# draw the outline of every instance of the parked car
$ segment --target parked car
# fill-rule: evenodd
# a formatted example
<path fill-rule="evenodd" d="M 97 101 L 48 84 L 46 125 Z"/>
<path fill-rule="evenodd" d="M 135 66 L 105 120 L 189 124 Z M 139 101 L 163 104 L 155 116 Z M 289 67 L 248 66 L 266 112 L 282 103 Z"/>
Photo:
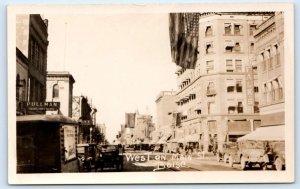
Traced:
<path fill-rule="evenodd" d="M 239 153 L 240 155 L 241 169 L 250 168 L 254 165 L 258 164 L 263 170 L 267 169 L 269 165 L 271 165 L 273 169 L 279 170 L 283 170 L 285 165 L 285 154 L 284 156 L 285 149 L 285 145 L 284 141 L 243 141 L 239 143 L 240 149 Z"/>
<path fill-rule="evenodd" d="M 79 171 L 82 172 L 86 171 L 90 172 L 95 165 L 96 151 L 96 144 L 90 143 L 86 143 L 82 144 L 77 144 L 77 153 L 79 164 Z"/>
<path fill-rule="evenodd" d="M 223 163 L 227 163 L 232 167 L 234 163 L 239 163 L 240 158 L 239 160 L 238 147 L 238 143 L 236 142 L 226 142 L 222 145 L 223 149 L 219 151 L 218 150 L 217 157 L 217 161 L 221 162 L 219 161 L 223 160 L 225 162 Z"/>
<path fill-rule="evenodd" d="M 96 162 L 95 171 L 97 171 L 100 167 L 100 169 L 102 172 L 104 168 L 114 168 L 118 171 L 124 170 L 123 169 L 123 152 L 124 150 L 121 145 L 101 145 L 103 146 L 98 146 L 98 149 L 96 157 Z"/>

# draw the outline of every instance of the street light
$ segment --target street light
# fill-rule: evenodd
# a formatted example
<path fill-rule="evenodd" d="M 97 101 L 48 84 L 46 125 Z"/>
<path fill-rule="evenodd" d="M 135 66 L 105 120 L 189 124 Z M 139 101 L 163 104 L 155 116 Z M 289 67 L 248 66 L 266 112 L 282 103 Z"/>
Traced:
<path fill-rule="evenodd" d="M 90 143 L 92 143 L 92 127 L 90 127 Z"/>

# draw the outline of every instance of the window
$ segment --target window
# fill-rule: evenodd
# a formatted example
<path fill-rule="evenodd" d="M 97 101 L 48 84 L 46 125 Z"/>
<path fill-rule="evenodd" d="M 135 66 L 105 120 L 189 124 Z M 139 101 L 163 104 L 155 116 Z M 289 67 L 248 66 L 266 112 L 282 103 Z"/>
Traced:
<path fill-rule="evenodd" d="M 208 54 L 213 53 L 212 44 L 213 43 L 207 43 L 206 46 L 206 54 Z"/>
<path fill-rule="evenodd" d="M 254 92 L 257 93 L 259 92 L 259 90 L 258 86 L 254 86 Z"/>
<path fill-rule="evenodd" d="M 257 70 L 258 72 L 257 67 L 258 66 L 253 66 L 252 68 L 253 74 L 257 74 Z"/>
<path fill-rule="evenodd" d="M 227 79 L 226 83 L 227 85 L 227 92 L 229 93 L 234 92 L 235 84 L 235 83 L 233 79 Z"/>
<path fill-rule="evenodd" d="M 266 71 L 267 65 L 264 54 L 262 53 L 261 52 L 262 59 L 263 57 L 262 64 L 262 70 L 265 71 Z"/>
<path fill-rule="evenodd" d="M 208 86 L 207 87 L 207 96 L 209 96 L 216 95 L 215 86 L 214 88 L 214 83 L 213 82 L 209 82 Z"/>
<path fill-rule="evenodd" d="M 209 102 L 207 103 L 208 107 L 208 114 L 214 113 L 213 112 L 213 108 L 214 110 L 213 105 L 214 107 L 214 102 Z"/>
<path fill-rule="evenodd" d="M 239 113 L 243 113 L 243 106 L 242 102 L 238 102 L 237 111 Z"/>
<path fill-rule="evenodd" d="M 235 60 L 235 71 L 238 72 L 242 72 L 242 61 L 240 60 Z"/>
<path fill-rule="evenodd" d="M 226 46 L 225 48 L 225 52 L 231 52 L 229 53 L 233 52 L 233 46 Z"/>
<path fill-rule="evenodd" d="M 227 59 L 226 62 L 226 72 L 233 72 L 234 71 L 233 66 L 233 61 L 229 59 Z"/>
<path fill-rule="evenodd" d="M 241 25 L 238 24 L 234 24 L 234 35 L 240 35 L 240 33 Z"/>
<path fill-rule="evenodd" d="M 224 25 L 225 35 L 231 35 L 231 24 L 229 23 L 225 23 Z"/>
<path fill-rule="evenodd" d="M 58 98 L 59 96 L 59 85 L 57 84 L 56 83 L 53 87 L 53 93 L 52 97 L 54 98 Z"/>
<path fill-rule="evenodd" d="M 254 113 L 260 113 L 259 106 L 259 102 L 257 101 L 255 101 L 254 106 Z"/>
<path fill-rule="evenodd" d="M 256 25 L 250 25 L 249 30 L 249 34 L 252 35 L 253 35 L 253 34 L 256 29 Z"/>
<path fill-rule="evenodd" d="M 207 69 L 206 68 L 207 72 L 207 73 L 211 73 L 214 69 L 214 63 L 211 59 L 211 61 L 206 61 L 206 65 Z"/>
<path fill-rule="evenodd" d="M 228 109 L 228 114 L 234 114 L 236 109 L 236 107 L 234 106 L 229 106 Z"/>
<path fill-rule="evenodd" d="M 20 98 L 19 87 L 20 89 L 20 78 L 19 74 L 17 74 L 16 81 L 16 101 L 18 102 Z"/>
<path fill-rule="evenodd" d="M 250 53 L 253 53 L 254 51 L 254 43 L 252 41 L 250 44 Z"/>
<path fill-rule="evenodd" d="M 233 49 L 235 52 L 240 52 L 241 50 L 240 44 L 238 43 L 239 42 L 235 43 L 235 45 Z"/>
<path fill-rule="evenodd" d="M 208 26 L 206 27 L 205 36 L 212 36 L 213 31 L 211 26 Z"/>
<path fill-rule="evenodd" d="M 242 92 L 242 81 L 237 81 L 236 84 L 236 91 L 238 92 Z"/>

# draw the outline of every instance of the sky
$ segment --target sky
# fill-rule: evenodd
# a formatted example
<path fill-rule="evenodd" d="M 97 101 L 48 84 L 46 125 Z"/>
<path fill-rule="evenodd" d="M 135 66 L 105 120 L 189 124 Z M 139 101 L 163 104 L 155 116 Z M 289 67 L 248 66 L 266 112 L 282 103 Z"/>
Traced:
<path fill-rule="evenodd" d="M 47 71 L 69 71 L 73 76 L 75 80 L 73 91 L 73 96 L 82 95 L 86 96 L 90 99 L 90 103 L 97 108 L 97 123 L 105 123 L 107 128 L 107 137 L 109 141 L 114 140 L 117 133 L 120 129 L 120 125 L 125 123 L 125 112 L 134 112 L 137 110 L 141 113 L 147 113 L 153 115 L 155 122 L 156 112 L 155 100 L 160 91 L 169 90 L 176 90 L 176 66 L 171 60 L 168 23 L 168 14 L 101 14 L 85 15 L 72 14 L 66 15 L 48 14 L 42 16 L 49 20 L 48 33 L 48 41 L 49 39 Z"/>

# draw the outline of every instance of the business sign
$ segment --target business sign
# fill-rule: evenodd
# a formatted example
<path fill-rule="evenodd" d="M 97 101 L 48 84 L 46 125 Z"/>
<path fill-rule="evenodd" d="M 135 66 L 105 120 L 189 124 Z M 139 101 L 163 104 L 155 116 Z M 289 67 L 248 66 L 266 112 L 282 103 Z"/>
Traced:
<path fill-rule="evenodd" d="M 76 157 L 76 151 L 75 134 L 75 127 L 73 126 L 65 125 L 63 126 L 64 132 L 64 139 L 65 157 L 65 161 L 72 159 Z"/>
<path fill-rule="evenodd" d="M 24 102 L 25 104 L 25 106 L 27 110 L 36 111 L 51 111 L 58 110 L 60 107 L 60 102 Z"/>
<path fill-rule="evenodd" d="M 253 75 L 253 71 L 251 66 L 247 66 L 249 67 L 246 67 L 246 93 L 247 105 L 252 106 L 254 105 L 254 86 L 253 81 L 254 83 L 253 79 L 254 79 Z"/>

